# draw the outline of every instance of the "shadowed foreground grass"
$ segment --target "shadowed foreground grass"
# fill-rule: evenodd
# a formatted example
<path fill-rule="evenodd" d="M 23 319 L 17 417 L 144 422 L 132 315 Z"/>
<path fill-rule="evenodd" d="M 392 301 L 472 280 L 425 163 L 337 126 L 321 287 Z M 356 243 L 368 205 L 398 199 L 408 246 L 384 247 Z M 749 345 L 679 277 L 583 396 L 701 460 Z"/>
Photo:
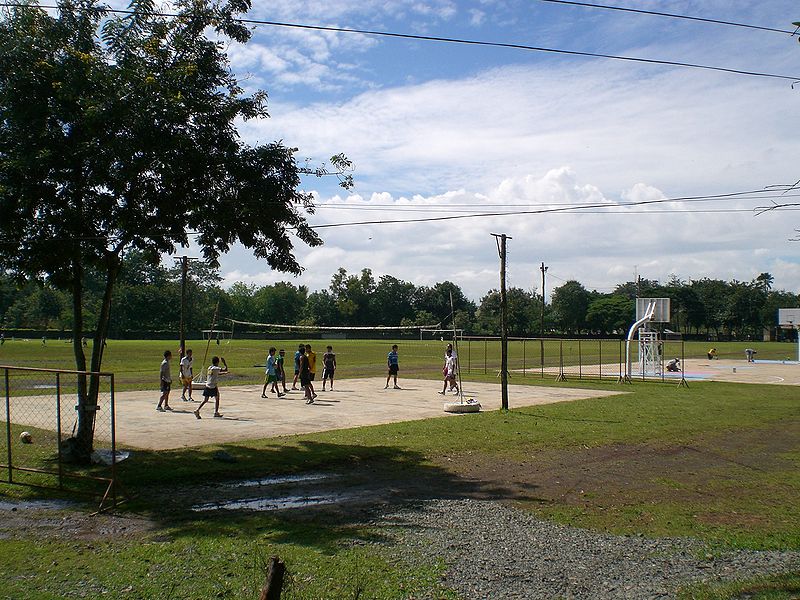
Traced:
<path fill-rule="evenodd" d="M 47 536 L 32 543 L 35 532 L 14 532 L 11 538 L 0 540 L 0 556 L 8 597 L 24 597 L 27 590 L 42 590 L 41 598 L 58 597 L 86 588 L 89 596 L 166 598 L 255 597 L 266 558 L 275 553 L 285 558 L 291 577 L 287 598 L 376 598 L 449 597 L 436 583 L 443 567 L 435 557 L 401 556 L 369 522 L 368 511 L 314 511 L 231 514 L 200 518 L 187 507 L 203 499 L 203 484 L 237 478 L 324 470 L 357 473 L 381 472 L 392 488 L 430 494 L 477 494 L 513 502 L 541 516 L 582 527 L 655 536 L 695 536 L 717 547 L 800 550 L 800 409 L 796 388 L 707 382 L 680 389 L 673 384 L 593 385 L 628 392 L 617 396 L 451 418 L 443 418 L 165 452 L 139 452 L 119 467 L 123 483 L 138 496 L 122 509 L 124 514 L 145 518 L 152 528 L 131 536 Z M 793 597 L 798 573 L 734 585 L 690 588 L 686 598 L 729 598 L 752 591 L 766 598 Z M 546 475 L 553 470 L 561 482 L 597 474 L 579 490 L 559 489 Z M 233 464 L 214 460 L 214 453 L 222 449 L 237 460 Z M 2 485 L 3 493 L 20 496 L 34 492 Z M 511 475 L 528 478 L 529 486 L 512 486 Z M 473 469 L 465 479 L 464 464 Z"/>

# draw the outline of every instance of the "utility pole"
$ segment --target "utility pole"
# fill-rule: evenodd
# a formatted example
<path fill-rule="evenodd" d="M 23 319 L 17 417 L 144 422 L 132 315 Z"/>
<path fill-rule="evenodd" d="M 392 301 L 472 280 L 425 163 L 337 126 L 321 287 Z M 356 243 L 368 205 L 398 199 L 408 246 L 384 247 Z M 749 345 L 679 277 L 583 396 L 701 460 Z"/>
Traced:
<path fill-rule="evenodd" d="M 544 368 L 544 346 L 543 341 L 545 325 L 545 275 L 548 269 L 548 268 L 543 261 L 540 267 L 542 279 L 541 295 L 542 295 L 541 319 L 540 328 L 540 347 L 541 367 Z"/>
<path fill-rule="evenodd" d="M 180 329 L 179 354 L 181 359 L 185 356 L 185 328 L 186 302 L 188 271 L 188 260 L 198 260 L 187 256 L 183 256 L 175 259 L 176 261 L 180 260 L 181 270 L 181 296 L 180 319 Z"/>
<path fill-rule="evenodd" d="M 508 410 L 508 348 L 507 323 L 506 271 L 506 243 L 508 239 L 514 239 L 504 234 L 490 234 L 496 238 L 500 260 L 500 291 L 501 313 L 501 406 L 502 410 Z"/>

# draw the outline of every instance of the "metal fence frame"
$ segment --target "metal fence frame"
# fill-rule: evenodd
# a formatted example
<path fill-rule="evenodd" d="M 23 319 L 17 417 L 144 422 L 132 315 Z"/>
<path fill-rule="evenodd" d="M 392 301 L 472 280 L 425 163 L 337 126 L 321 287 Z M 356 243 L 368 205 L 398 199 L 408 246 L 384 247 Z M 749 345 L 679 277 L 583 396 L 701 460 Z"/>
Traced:
<path fill-rule="evenodd" d="M 621 382 L 628 382 L 625 376 L 626 368 L 625 338 L 543 338 L 509 337 L 509 354 L 513 355 L 509 362 L 509 370 L 524 377 L 533 376 L 545 377 L 552 376 L 559 381 L 565 381 L 571 378 L 584 379 L 615 379 Z M 499 348 L 488 348 L 494 344 L 499 345 L 501 338 L 496 336 L 464 336 L 459 341 L 459 366 L 465 374 L 474 373 L 488 374 L 500 368 Z M 684 360 L 684 340 L 666 340 L 661 340 L 661 374 L 655 375 L 633 374 L 633 379 L 643 381 L 674 381 L 665 375 L 665 360 L 674 357 Z M 638 340 L 631 343 L 638 357 Z M 534 352 L 527 352 L 531 347 Z"/>
<path fill-rule="evenodd" d="M 21 485 L 97 496 L 101 496 L 99 510 L 118 505 L 118 495 L 115 410 L 115 389 L 113 373 L 6 366 L 0 366 L 2 372 L 4 389 L 6 462 L 0 463 L 0 472 L 6 470 L 7 474 L 2 481 L 8 484 Z M 100 476 L 83 472 L 70 472 L 63 455 L 62 444 L 65 438 L 61 420 L 65 417 L 64 403 L 69 395 L 65 393 L 65 376 L 76 378 L 83 377 L 95 377 L 108 382 L 108 410 L 111 460 L 107 476 Z M 54 453 L 57 464 L 56 470 L 52 470 L 27 466 L 20 466 L 20 461 L 15 459 L 12 427 L 22 427 L 30 426 L 56 433 Z M 45 415 L 45 422 L 20 422 L 18 418 L 13 422 L 12 407 L 26 398 L 36 398 L 35 395 L 23 393 L 12 385 L 12 374 L 44 378 L 40 381 L 53 381 L 55 390 L 55 406 L 46 406 L 49 398 L 39 399 L 46 409 L 36 412 L 37 416 Z M 15 473 L 37 473 L 56 477 L 56 485 L 47 485 L 22 481 L 15 477 Z M 104 486 L 103 495 L 68 486 L 68 480 L 75 480 L 100 483 Z"/>

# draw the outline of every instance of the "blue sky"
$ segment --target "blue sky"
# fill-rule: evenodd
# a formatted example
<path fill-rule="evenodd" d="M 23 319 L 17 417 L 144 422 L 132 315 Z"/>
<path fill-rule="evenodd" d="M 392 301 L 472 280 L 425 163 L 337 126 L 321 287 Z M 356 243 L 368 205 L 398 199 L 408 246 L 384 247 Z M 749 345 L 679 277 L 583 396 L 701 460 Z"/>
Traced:
<path fill-rule="evenodd" d="M 800 144 L 793 126 L 800 104 L 800 87 L 790 81 L 507 49 L 380 38 L 361 35 L 258 26 L 249 45 L 228 47 L 233 67 L 247 86 L 268 91 L 271 119 L 241 124 L 242 138 L 252 143 L 282 139 L 316 162 L 342 151 L 355 162 L 355 188 L 348 194 L 329 181 L 310 179 L 303 185 L 317 194 L 318 213 L 308 218 L 314 224 L 445 215 L 465 211 L 531 210 L 548 206 L 624 202 L 754 190 L 800 180 Z M 751 210 L 769 199 L 745 198 L 704 204 L 668 203 L 643 209 L 618 206 L 613 212 L 487 217 L 432 223 L 357 226 L 320 230 L 326 245 L 317 249 L 295 246 L 306 272 L 298 279 L 272 272 L 239 247 L 222 259 L 224 280 L 261 284 L 284 280 L 324 289 L 339 265 L 354 273 L 364 267 L 424 285 L 450 278 L 476 300 L 499 284 L 494 232 L 509 233 L 509 284 L 538 291 L 540 262 L 549 264 L 548 298 L 553 287 L 572 277 L 601 292 L 638 274 L 651 279 L 714 277 L 747 281 L 768 270 L 779 288 L 800 291 L 800 245 L 791 241 L 800 213 L 777 211 L 757 216 Z M 403 0 L 255 1 L 250 17 L 256 19 L 512 43 L 696 63 L 800 77 L 800 44 L 790 35 L 529 0 Z M 609 4 L 790 29 L 800 15 L 788 2 L 735 0 L 605 1 Z M 702 208 L 729 212 L 680 212 Z"/>

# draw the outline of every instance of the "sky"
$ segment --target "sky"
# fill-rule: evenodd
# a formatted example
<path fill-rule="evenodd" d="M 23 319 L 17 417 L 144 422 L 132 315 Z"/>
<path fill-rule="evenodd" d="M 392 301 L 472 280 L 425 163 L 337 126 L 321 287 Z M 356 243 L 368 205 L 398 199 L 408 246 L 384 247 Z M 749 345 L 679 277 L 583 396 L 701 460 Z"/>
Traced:
<path fill-rule="evenodd" d="M 305 270 L 299 278 L 275 272 L 238 246 L 220 260 L 224 282 L 263 285 L 283 280 L 321 290 L 340 266 L 355 274 L 368 267 L 377 278 L 386 273 L 421 286 L 450 279 L 475 301 L 499 285 L 499 257 L 493 233 L 508 234 L 508 285 L 541 293 L 541 263 L 547 264 L 546 297 L 567 280 L 576 279 L 590 289 L 606 292 L 638 275 L 652 280 L 714 278 L 749 281 L 766 271 L 774 275 L 774 288 L 800 292 L 800 242 L 793 242 L 800 214 L 791 210 L 758 211 L 758 207 L 796 202 L 799 193 L 764 192 L 800 180 L 800 146 L 793 116 L 800 110 L 800 87 L 790 80 L 525 50 L 380 37 L 260 25 L 248 44 L 228 46 L 232 66 L 247 89 L 268 91 L 270 118 L 240 124 L 242 138 L 252 144 L 282 140 L 317 165 L 340 152 L 354 162 L 354 189 L 337 188 L 335 178 L 303 180 L 303 188 L 314 193 L 318 209 L 307 219 L 314 225 L 404 219 L 607 204 L 608 208 L 541 214 L 482 216 L 434 222 L 359 225 L 318 229 L 325 245 L 311 249 L 296 239 L 295 252 Z M 508 43 L 690 63 L 800 77 L 800 43 L 788 34 L 531 0 L 327 0 L 253 0 L 252 19 Z M 786 1 L 714 0 L 605 0 L 604 4 L 661 11 L 791 30 L 800 13 Z M 630 207 L 636 202 L 755 191 L 714 201 L 670 201 Z"/>

